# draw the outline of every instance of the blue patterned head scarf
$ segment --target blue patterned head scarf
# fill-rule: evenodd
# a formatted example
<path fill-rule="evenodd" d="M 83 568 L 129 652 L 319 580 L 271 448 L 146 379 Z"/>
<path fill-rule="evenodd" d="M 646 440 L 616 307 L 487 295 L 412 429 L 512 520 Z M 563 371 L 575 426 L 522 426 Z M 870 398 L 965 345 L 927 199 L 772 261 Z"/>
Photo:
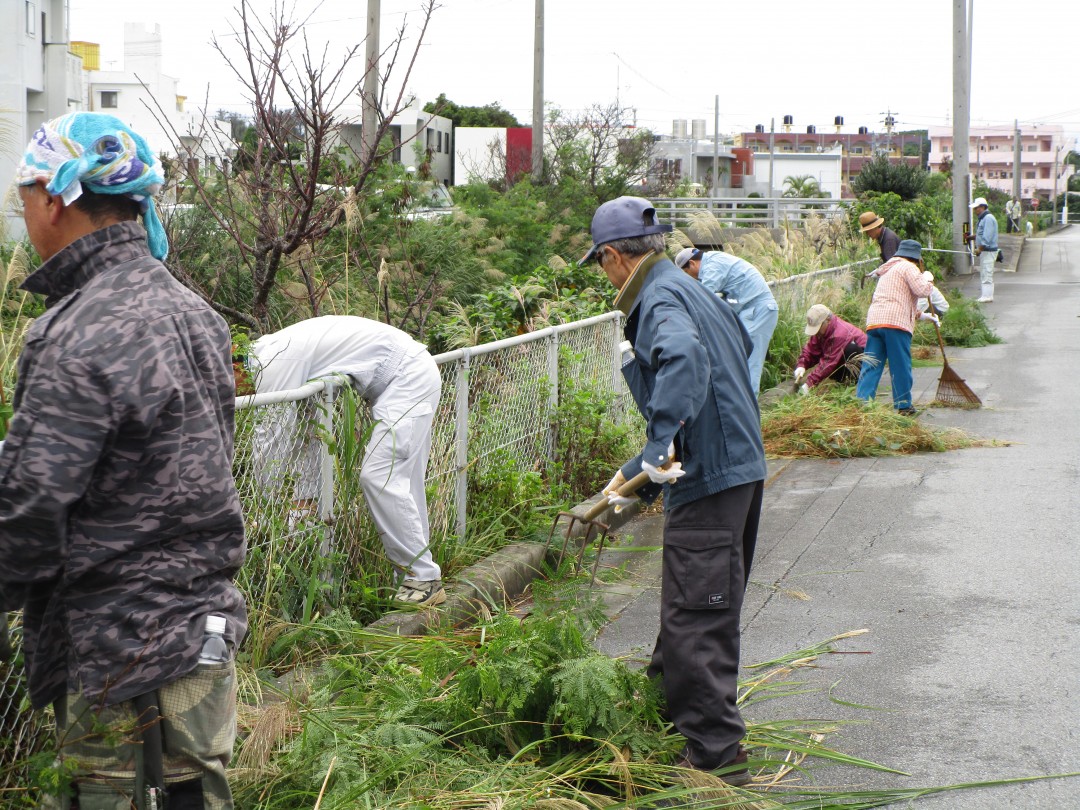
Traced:
<path fill-rule="evenodd" d="M 16 173 L 16 184 L 30 185 L 39 180 L 47 180 L 46 191 L 62 198 L 65 205 L 72 205 L 86 189 L 93 193 L 123 195 L 139 203 L 152 255 L 162 261 L 168 253 L 168 241 L 154 205 L 153 195 L 161 189 L 164 179 L 160 166 L 144 139 L 114 116 L 90 112 L 75 112 L 61 116 L 42 125 L 35 133 L 27 147 L 23 160 Z"/>

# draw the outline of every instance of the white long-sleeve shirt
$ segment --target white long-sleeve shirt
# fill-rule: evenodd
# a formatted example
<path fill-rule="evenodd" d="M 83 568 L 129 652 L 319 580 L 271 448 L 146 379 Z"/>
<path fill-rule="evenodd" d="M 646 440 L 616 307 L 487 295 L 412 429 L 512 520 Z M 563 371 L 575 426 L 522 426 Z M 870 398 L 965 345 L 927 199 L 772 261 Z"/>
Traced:
<path fill-rule="evenodd" d="M 418 413 L 426 407 L 386 389 L 407 363 L 432 362 L 425 347 L 404 332 L 381 322 L 354 316 L 323 316 L 302 321 L 258 339 L 251 347 L 249 363 L 258 394 L 296 389 L 310 381 L 337 375 L 346 375 L 360 395 L 373 407 L 378 403 L 385 417 L 394 418 Z M 317 443 L 308 427 L 297 430 L 298 403 L 287 403 L 266 408 L 256 424 L 252 458 L 263 485 L 282 481 L 291 469 L 298 479 L 296 498 L 312 498 L 316 491 L 318 476 Z"/>
<path fill-rule="evenodd" d="M 263 336 L 251 346 L 251 364 L 258 393 L 288 390 L 300 387 L 309 381 L 339 374 L 347 375 L 364 398 L 373 403 L 385 389 L 405 358 L 426 352 L 426 348 L 403 331 L 377 321 L 354 316 L 322 316 L 299 322 L 274 333 Z"/>

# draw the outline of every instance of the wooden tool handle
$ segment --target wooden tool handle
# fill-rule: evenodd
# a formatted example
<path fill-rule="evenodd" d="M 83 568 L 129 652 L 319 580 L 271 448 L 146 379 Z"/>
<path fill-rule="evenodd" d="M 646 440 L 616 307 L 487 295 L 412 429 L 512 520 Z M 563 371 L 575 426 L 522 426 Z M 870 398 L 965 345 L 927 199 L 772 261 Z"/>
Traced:
<path fill-rule="evenodd" d="M 642 486 L 651 481 L 647 472 L 641 472 L 633 478 L 622 485 L 617 490 L 618 494 L 624 497 L 628 497 L 632 495 Z M 609 501 L 606 495 L 585 513 L 583 519 L 587 521 L 595 519 L 607 509 L 609 505 Z"/>
<path fill-rule="evenodd" d="M 934 323 L 935 330 L 940 349 L 942 353 L 943 361 L 946 360 L 944 347 L 943 340 L 941 334 L 940 329 L 937 323 Z"/>

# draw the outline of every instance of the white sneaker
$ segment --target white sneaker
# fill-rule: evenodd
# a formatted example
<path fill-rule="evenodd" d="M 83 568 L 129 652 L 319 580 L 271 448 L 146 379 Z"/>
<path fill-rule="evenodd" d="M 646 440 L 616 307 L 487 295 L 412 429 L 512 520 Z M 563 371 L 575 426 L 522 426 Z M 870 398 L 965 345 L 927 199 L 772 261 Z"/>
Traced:
<path fill-rule="evenodd" d="M 981 297 L 977 299 L 978 304 L 979 303 L 989 303 L 993 302 L 994 299 L 991 297 Z"/>
<path fill-rule="evenodd" d="M 417 606 L 432 606 L 441 604 L 446 601 L 446 595 L 440 580 L 422 581 L 414 579 L 404 579 L 395 596 L 395 601 Z"/>

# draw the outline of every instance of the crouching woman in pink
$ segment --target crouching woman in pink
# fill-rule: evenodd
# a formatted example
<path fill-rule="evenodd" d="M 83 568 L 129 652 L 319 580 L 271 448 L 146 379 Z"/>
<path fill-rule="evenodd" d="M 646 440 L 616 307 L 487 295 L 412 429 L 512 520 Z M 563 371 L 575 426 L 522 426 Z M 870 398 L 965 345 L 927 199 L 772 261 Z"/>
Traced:
<path fill-rule="evenodd" d="M 911 395 L 912 381 L 911 343 L 914 325 L 919 314 L 917 302 L 920 297 L 928 297 L 933 289 L 932 274 L 921 272 L 921 244 L 913 240 L 902 240 L 895 256 L 873 271 L 878 281 L 867 315 L 865 355 L 855 396 L 863 400 L 872 400 L 875 396 L 886 361 L 890 370 L 893 404 L 897 411 L 906 415 L 915 415 Z"/>

